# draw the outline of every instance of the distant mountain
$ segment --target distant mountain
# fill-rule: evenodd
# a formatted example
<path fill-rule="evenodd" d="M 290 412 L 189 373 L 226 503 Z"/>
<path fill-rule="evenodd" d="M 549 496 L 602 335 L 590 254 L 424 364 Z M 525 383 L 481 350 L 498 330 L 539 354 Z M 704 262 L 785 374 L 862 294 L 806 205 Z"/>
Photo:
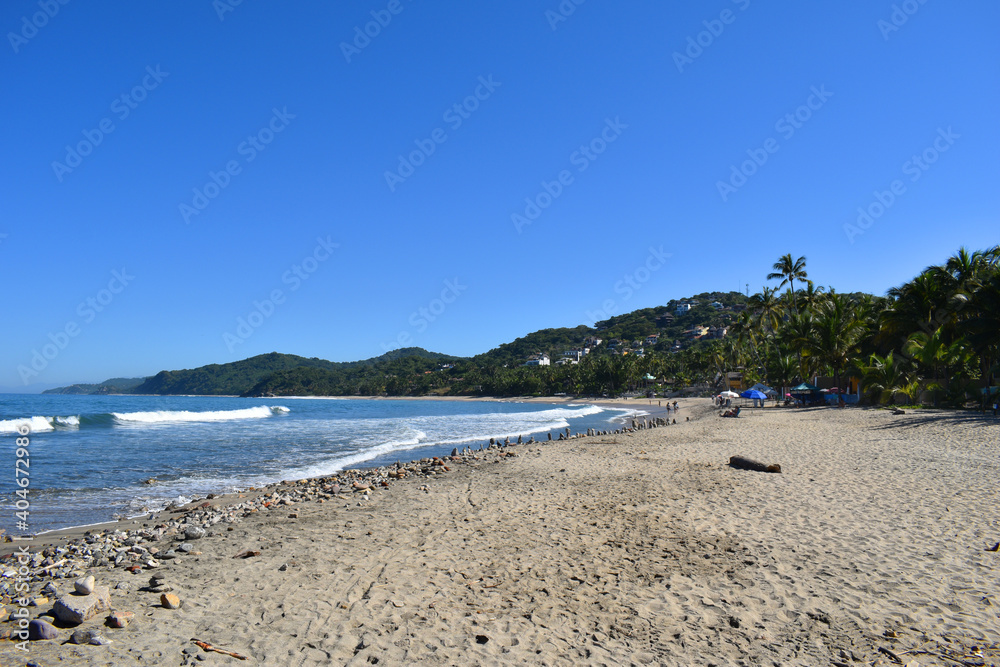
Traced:
<path fill-rule="evenodd" d="M 328 395 L 339 396 L 425 393 L 429 387 L 424 384 L 424 376 L 454 362 L 465 361 L 460 357 L 430 352 L 420 348 L 402 348 L 365 361 L 339 364 L 332 368 L 299 367 L 274 373 L 245 392 L 245 396 L 292 395 Z"/>
<path fill-rule="evenodd" d="M 161 371 L 136 387 L 132 392 L 136 394 L 172 395 L 240 395 L 265 378 L 276 372 L 299 367 L 330 368 L 337 366 L 334 362 L 273 352 L 234 362 L 223 364 L 212 364 L 196 368 L 173 371 Z"/>
<path fill-rule="evenodd" d="M 429 351 L 414 347 L 394 350 L 375 358 L 350 362 L 336 362 L 274 352 L 224 364 L 212 364 L 192 369 L 162 371 L 149 378 L 114 378 L 96 385 L 80 384 L 48 390 L 52 394 L 87 394 L 120 393 L 163 395 L 238 395 L 242 396 L 295 395 L 416 395 L 450 391 L 466 392 L 483 383 L 477 374 L 482 369 L 501 367 L 518 368 L 534 353 L 545 353 L 554 361 L 566 350 L 582 347 L 587 337 L 601 338 L 605 343 L 593 349 L 592 356 L 610 355 L 607 343 L 613 339 L 645 345 L 645 337 L 658 332 L 660 340 L 651 349 L 662 352 L 670 351 L 675 340 L 683 339 L 683 346 L 706 344 L 683 334 L 696 326 L 726 326 L 745 305 L 748 298 L 737 292 L 712 292 L 654 307 L 614 316 L 590 326 L 541 329 L 469 359 Z"/>
<path fill-rule="evenodd" d="M 365 376 L 368 369 L 394 364 L 400 369 L 411 367 L 414 359 L 421 360 L 421 367 L 428 364 L 435 367 L 442 362 L 459 359 L 451 356 L 427 351 L 419 347 L 394 350 L 375 358 L 351 362 L 333 362 L 316 358 L 309 358 L 273 352 L 226 364 L 213 364 L 189 370 L 162 371 L 134 389 L 132 393 L 167 395 L 258 395 L 271 393 L 285 395 L 302 393 L 303 385 L 316 387 L 310 393 L 318 395 L 334 395 L 347 392 L 347 386 L 357 386 L 357 379 Z"/>
<path fill-rule="evenodd" d="M 40 392 L 44 394 L 72 394 L 83 395 L 106 394 L 115 394 L 132 393 L 133 389 L 148 379 L 143 377 L 141 378 L 112 378 L 97 384 L 89 384 L 83 383 L 62 387 L 58 387 Z"/>

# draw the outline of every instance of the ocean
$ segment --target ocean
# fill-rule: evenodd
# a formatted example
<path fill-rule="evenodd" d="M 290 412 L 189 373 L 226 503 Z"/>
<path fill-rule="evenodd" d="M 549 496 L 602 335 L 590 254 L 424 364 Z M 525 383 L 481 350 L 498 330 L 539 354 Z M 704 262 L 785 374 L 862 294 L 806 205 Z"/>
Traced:
<path fill-rule="evenodd" d="M 31 395 L 0 395 L 0 460 L 5 460 L 0 477 L 0 527 L 12 536 L 114 520 L 118 515 L 136 516 L 161 508 L 171 501 L 183 502 L 212 493 L 225 493 L 284 480 L 333 474 L 346 469 L 376 467 L 419 458 L 449 454 L 454 447 L 479 447 L 493 437 L 544 438 L 568 427 L 575 431 L 616 428 L 615 422 L 643 410 L 613 409 L 585 403 L 559 404 L 466 401 L 281 398 Z M 30 427 L 28 451 L 17 453 L 18 428 Z M 17 526 L 26 500 L 28 505 L 27 528 Z M 19 494 L 18 477 L 29 480 L 28 492 Z"/>

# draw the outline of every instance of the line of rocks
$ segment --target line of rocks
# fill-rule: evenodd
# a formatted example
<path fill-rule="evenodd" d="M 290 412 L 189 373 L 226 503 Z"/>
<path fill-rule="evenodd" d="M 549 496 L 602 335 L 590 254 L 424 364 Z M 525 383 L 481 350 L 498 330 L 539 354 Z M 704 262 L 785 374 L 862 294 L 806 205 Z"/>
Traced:
<path fill-rule="evenodd" d="M 158 569 L 164 561 L 202 553 L 191 544 L 221 529 L 234 530 L 233 525 L 253 515 L 287 509 L 306 502 L 320 503 L 358 499 L 357 505 L 370 499 L 373 493 L 409 476 L 429 478 L 450 472 L 453 466 L 497 462 L 517 455 L 495 438 L 487 448 L 454 450 L 451 456 L 427 458 L 366 470 L 348 470 L 332 476 L 279 483 L 260 489 L 247 489 L 248 494 L 257 494 L 240 501 L 216 506 L 210 502 L 218 497 L 211 493 L 204 502 L 194 501 L 182 507 L 170 506 L 148 516 L 148 522 L 138 529 L 89 531 L 78 537 L 17 559 L 13 553 L 0 559 L 0 625 L 0 637 L 19 641 L 23 627 L 13 615 L 20 607 L 34 610 L 27 628 L 30 640 L 58 639 L 61 633 L 50 620 L 71 628 L 105 613 L 105 626 L 123 629 L 134 617 L 133 611 L 113 610 L 109 586 L 98 586 L 92 572 L 125 569 L 134 573 Z M 149 585 L 139 590 L 159 594 L 162 608 L 177 609 L 182 603 L 160 573 L 154 573 Z M 96 630 L 79 630 L 70 637 L 72 643 L 100 645 L 110 642 Z M 55 581 L 75 578 L 73 592 L 60 596 Z M 115 586 L 124 594 L 131 587 L 126 580 Z M 24 582 L 30 583 L 27 592 L 22 587 Z M 289 518 L 297 518 L 297 512 L 290 512 Z M 54 598 L 51 609 L 42 612 Z M 419 490 L 431 490 L 424 484 Z"/>

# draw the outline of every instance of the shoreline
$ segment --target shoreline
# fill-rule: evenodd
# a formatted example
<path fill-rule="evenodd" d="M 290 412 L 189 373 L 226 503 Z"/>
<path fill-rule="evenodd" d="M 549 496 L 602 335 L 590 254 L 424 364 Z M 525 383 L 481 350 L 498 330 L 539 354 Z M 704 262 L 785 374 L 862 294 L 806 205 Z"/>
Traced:
<path fill-rule="evenodd" d="M 248 656 L 258 664 L 542 664 L 730 664 L 876 664 L 885 654 L 930 651 L 916 656 L 923 667 L 975 660 L 974 645 L 988 663 L 1000 661 L 995 573 L 1000 557 L 989 549 L 1000 536 L 994 517 L 1000 424 L 992 419 L 932 410 L 898 416 L 879 410 L 767 410 L 723 420 L 709 400 L 686 399 L 676 426 L 494 449 L 463 461 L 417 464 L 405 478 L 356 491 L 345 474 L 336 494 L 325 492 L 321 481 L 270 486 L 245 496 L 207 501 L 224 508 L 265 499 L 273 506 L 212 527 L 192 544 L 193 551 L 132 574 L 120 568 L 90 568 L 100 584 L 110 586 L 114 609 L 136 612 L 127 629 L 102 628 L 99 617 L 79 627 L 99 630 L 114 643 L 106 646 L 77 646 L 49 641 L 31 642 L 31 658 L 42 664 L 179 664 L 192 636 Z M 162 574 L 184 605 L 166 610 L 145 586 L 150 574 Z M 781 465 L 781 475 L 734 470 L 725 461 L 734 454 Z M 186 539 L 178 531 L 139 543 L 146 548 L 175 549 Z M 191 525 L 210 516 L 196 506 L 171 517 Z M 0 662 L 18 656 L 11 642 L 1 643 Z M 73 579 L 55 579 L 61 594 Z M 33 596 L 47 579 L 32 583 Z M 45 613 L 52 601 L 31 611 Z"/>
<path fill-rule="evenodd" d="M 14 544 L 32 544 L 47 547 L 61 544 L 68 540 L 77 539 L 89 532 L 116 530 L 135 531 L 149 523 L 152 517 L 171 511 L 171 505 L 161 509 L 143 512 L 125 519 L 67 526 L 47 530 L 32 536 L 32 540 L 22 539 L 12 543 L 0 541 L 0 558 L 14 552 Z M 654 406 L 622 408 L 628 402 L 618 399 L 601 403 L 580 401 L 572 399 L 553 401 L 542 398 L 531 400 L 509 399 L 498 399 L 491 397 L 451 397 L 451 400 L 461 401 L 518 403 L 523 402 L 560 405 L 569 404 L 593 405 L 611 410 L 628 410 L 648 419 L 663 415 L 666 409 Z M 229 492 L 211 493 L 212 499 L 222 501 L 210 504 L 213 508 L 237 502 L 246 497 L 257 497 L 260 493 L 274 490 L 290 480 L 276 480 L 259 487 L 249 487 Z M 339 475 L 349 471 L 357 471 L 363 474 L 371 474 L 380 466 L 369 466 L 363 461 L 359 466 L 333 471 L 327 474 L 301 481 L 321 479 Z M 433 448 L 455 449 L 455 444 L 428 443 L 417 448 L 399 450 L 400 454 Z M 185 507 L 190 511 L 206 501 L 206 497 L 194 497 L 190 501 L 173 507 L 173 512 Z M 369 396 L 365 397 L 348 397 L 368 400 L 396 400 L 396 397 Z M 628 412 L 613 418 L 615 423 L 624 426 Z M 410 397 L 405 400 L 434 400 L 434 397 Z M 336 399 L 340 397 L 303 397 L 280 397 L 300 399 L 323 398 Z M 485 442 L 471 439 L 465 447 Z M 538 439 L 535 444 L 547 442 Z M 526 435 L 534 437 L 534 431 Z M 373 460 L 385 455 L 378 455 Z"/>

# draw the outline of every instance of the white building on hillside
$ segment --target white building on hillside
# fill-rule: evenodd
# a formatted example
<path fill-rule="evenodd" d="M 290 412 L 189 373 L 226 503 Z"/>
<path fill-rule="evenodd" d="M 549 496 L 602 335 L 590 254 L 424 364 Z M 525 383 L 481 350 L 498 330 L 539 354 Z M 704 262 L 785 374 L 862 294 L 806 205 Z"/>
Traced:
<path fill-rule="evenodd" d="M 529 357 L 529 358 L 524 365 L 527 366 L 550 366 L 550 359 L 547 355 L 543 354 L 536 354 Z"/>

